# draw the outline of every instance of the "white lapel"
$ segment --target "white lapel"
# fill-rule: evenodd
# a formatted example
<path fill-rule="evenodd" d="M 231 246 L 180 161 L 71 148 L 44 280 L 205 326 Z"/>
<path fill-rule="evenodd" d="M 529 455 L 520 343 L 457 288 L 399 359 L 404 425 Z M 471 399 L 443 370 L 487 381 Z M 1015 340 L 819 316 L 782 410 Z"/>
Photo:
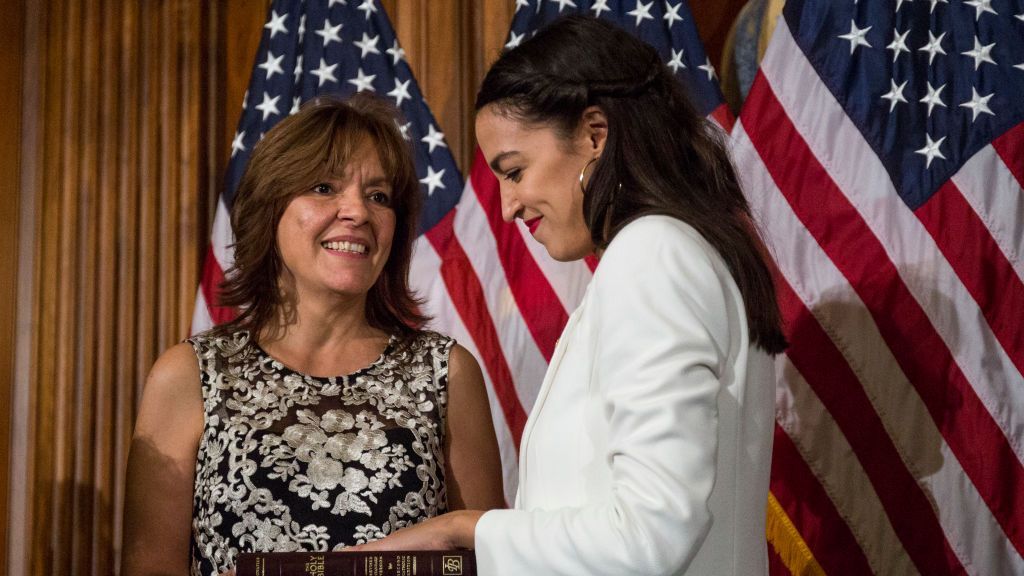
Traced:
<path fill-rule="evenodd" d="M 566 351 L 567 345 L 578 323 L 586 304 L 589 293 L 589 285 L 580 304 L 570 316 L 557 343 L 537 397 L 528 417 L 521 440 L 519 458 L 519 488 L 517 492 L 516 507 L 520 507 L 520 500 L 523 494 L 522 488 L 526 485 L 527 469 L 527 454 L 530 438 Z"/>

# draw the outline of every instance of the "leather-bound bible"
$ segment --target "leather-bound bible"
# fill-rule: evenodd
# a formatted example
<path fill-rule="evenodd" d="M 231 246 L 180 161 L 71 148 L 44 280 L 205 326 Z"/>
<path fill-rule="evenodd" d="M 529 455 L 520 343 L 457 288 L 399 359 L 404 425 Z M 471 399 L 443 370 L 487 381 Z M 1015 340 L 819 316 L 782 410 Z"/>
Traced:
<path fill-rule="evenodd" d="M 475 556 L 473 550 L 439 551 L 422 551 L 355 552 L 299 552 L 243 553 L 239 555 L 236 566 L 236 576 L 476 576 Z"/>

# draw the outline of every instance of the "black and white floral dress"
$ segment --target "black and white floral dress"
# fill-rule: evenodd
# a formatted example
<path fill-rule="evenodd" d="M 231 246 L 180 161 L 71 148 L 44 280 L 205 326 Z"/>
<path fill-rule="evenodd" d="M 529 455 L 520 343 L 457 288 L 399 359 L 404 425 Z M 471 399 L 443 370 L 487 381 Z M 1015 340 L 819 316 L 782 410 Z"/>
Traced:
<path fill-rule="evenodd" d="M 190 572 L 195 576 L 216 575 L 234 565 L 238 552 L 273 551 L 325 551 L 378 539 L 396 530 L 447 511 L 443 451 L 449 354 L 454 340 L 426 330 L 403 340 L 392 337 L 385 351 L 372 365 L 347 376 L 324 378 L 297 373 L 272 358 L 244 331 L 226 337 L 202 334 L 190 339 L 199 361 L 205 420 L 195 471 Z"/>

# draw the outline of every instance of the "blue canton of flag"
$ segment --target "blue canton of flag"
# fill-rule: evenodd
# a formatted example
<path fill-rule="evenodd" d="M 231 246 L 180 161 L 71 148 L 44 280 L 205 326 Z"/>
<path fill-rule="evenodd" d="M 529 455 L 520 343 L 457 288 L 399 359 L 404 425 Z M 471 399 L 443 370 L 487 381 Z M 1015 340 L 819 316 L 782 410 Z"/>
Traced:
<path fill-rule="evenodd" d="M 286 116 L 298 110 L 302 102 L 323 94 L 348 96 L 360 91 L 370 91 L 391 99 L 405 117 L 400 127 L 404 136 L 413 142 L 417 173 L 422 185 L 424 208 L 420 223 L 420 232 L 430 228 L 457 203 L 462 191 L 462 180 L 453 158 L 409 68 L 389 20 L 378 2 L 373 0 L 276 0 L 270 10 L 244 104 L 244 111 L 234 139 L 223 201 L 229 207 L 252 148 L 265 132 Z"/>
<path fill-rule="evenodd" d="M 925 202 L 974 154 L 1024 118 L 1024 6 L 1021 2 L 990 0 L 895 0 L 867 0 L 844 2 L 787 2 L 784 14 L 799 46 L 881 159 L 905 202 L 914 210 Z"/>
<path fill-rule="evenodd" d="M 613 22 L 657 49 L 664 61 L 687 88 L 699 112 L 705 116 L 714 115 L 715 120 L 728 129 L 731 125 L 731 118 L 725 109 L 719 110 L 724 101 L 714 67 L 705 52 L 687 3 L 683 1 L 599 0 L 517 0 L 515 14 L 506 48 L 513 47 L 545 25 L 561 16 L 573 13 L 589 14 Z"/>

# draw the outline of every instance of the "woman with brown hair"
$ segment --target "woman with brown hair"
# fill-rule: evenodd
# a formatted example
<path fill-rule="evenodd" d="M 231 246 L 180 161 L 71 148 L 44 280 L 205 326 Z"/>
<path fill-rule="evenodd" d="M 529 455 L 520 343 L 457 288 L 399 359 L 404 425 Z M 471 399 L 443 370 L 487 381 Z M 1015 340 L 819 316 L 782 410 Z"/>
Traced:
<path fill-rule="evenodd" d="M 420 192 L 409 152 L 387 104 L 359 94 L 349 101 L 319 99 L 271 129 L 254 149 L 231 210 L 235 261 L 222 288 L 222 304 L 239 308 L 237 319 L 169 349 L 153 366 L 143 394 L 128 462 L 123 573 L 215 575 L 232 568 L 239 551 L 323 551 L 371 541 L 449 510 L 503 506 L 498 454 L 480 368 L 470 354 L 448 337 L 419 329 L 423 321 L 407 281 Z"/>
<path fill-rule="evenodd" d="M 595 253 L 601 259 L 582 302 L 567 322 L 524 431 L 520 448 L 519 489 L 514 510 L 461 511 L 443 515 L 360 549 L 475 547 L 479 575 L 751 575 L 768 573 L 765 522 L 774 414 L 774 371 L 772 357 L 786 347 L 764 249 L 717 128 L 697 113 L 681 86 L 653 48 L 613 25 L 591 17 L 574 16 L 557 21 L 506 53 L 490 69 L 477 96 L 476 134 L 482 152 L 499 181 L 504 220 L 523 219 L 535 239 L 557 260 L 576 260 Z"/>

